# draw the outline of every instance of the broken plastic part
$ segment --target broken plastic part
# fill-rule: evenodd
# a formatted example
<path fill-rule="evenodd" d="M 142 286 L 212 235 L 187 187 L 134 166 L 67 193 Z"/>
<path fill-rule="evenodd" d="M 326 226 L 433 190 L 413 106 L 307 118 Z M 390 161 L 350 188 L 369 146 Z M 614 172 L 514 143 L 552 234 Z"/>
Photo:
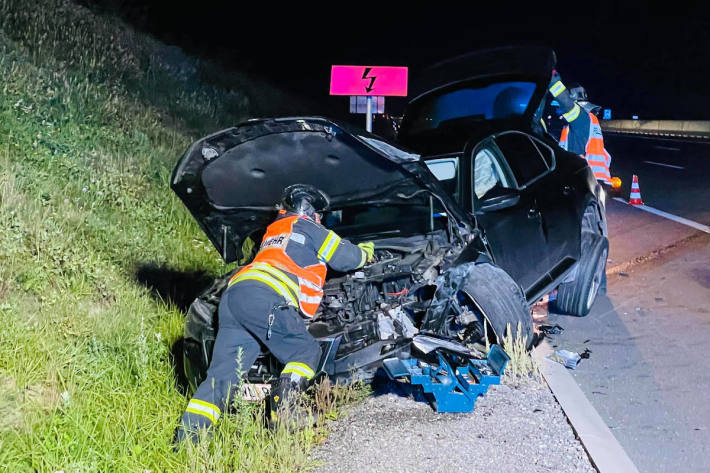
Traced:
<path fill-rule="evenodd" d="M 580 354 L 566 350 L 556 350 L 554 354 L 548 356 L 550 360 L 563 364 L 566 368 L 571 369 L 576 369 L 578 363 L 581 359 Z"/>
<path fill-rule="evenodd" d="M 553 325 L 555 326 L 549 325 L 540 325 L 538 328 L 541 332 L 549 335 L 554 334 L 559 334 L 564 331 L 564 328 L 557 324 Z"/>

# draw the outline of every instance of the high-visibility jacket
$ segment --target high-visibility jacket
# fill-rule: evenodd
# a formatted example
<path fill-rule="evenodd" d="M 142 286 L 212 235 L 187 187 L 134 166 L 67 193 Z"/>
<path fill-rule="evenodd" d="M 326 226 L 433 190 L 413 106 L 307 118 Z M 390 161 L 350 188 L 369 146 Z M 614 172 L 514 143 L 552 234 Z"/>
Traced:
<path fill-rule="evenodd" d="M 588 112 L 590 121 L 588 138 L 585 148 L 585 157 L 594 174 L 595 178 L 608 184 L 611 184 L 611 178 L 609 168 L 611 160 L 609 153 L 605 150 L 602 136 L 601 127 L 597 118 L 594 114 Z M 558 145 L 567 150 L 569 129 L 569 124 L 563 128 Z"/>
<path fill-rule="evenodd" d="M 259 251 L 252 262 L 243 268 L 230 279 L 229 286 L 241 281 L 258 281 L 270 287 L 284 298 L 288 304 L 299 308 L 304 316 L 311 317 L 315 315 L 323 296 L 323 287 L 326 278 L 327 264 L 340 271 L 348 271 L 364 265 L 366 258 L 366 253 L 358 247 L 305 217 L 296 215 L 290 215 L 280 218 L 267 227 Z M 293 258 L 300 252 L 300 260 L 309 260 L 310 264 L 300 265 Z"/>

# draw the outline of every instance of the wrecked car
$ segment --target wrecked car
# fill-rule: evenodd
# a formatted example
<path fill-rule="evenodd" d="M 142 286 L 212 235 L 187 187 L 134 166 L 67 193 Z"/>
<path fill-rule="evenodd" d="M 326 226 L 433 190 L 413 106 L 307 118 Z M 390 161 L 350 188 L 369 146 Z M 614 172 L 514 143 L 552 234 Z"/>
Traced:
<path fill-rule="evenodd" d="M 519 326 L 528 347 L 532 343 L 533 331 L 529 305 L 557 286 L 560 310 L 576 315 L 586 315 L 602 282 L 607 248 L 604 195 L 583 158 L 567 152 L 535 125 L 554 63 L 554 52 L 539 49 L 536 56 L 501 61 L 512 69 L 495 72 L 495 64 L 486 63 L 487 73 L 477 73 L 481 58 L 467 57 L 432 71 L 446 80 L 435 80 L 409 102 L 396 143 L 324 117 L 296 117 L 250 120 L 194 142 L 178 162 L 170 183 L 226 263 L 248 264 L 257 250 L 265 229 L 273 220 L 283 187 L 296 183 L 312 184 L 328 194 L 332 202 L 321 223 L 352 242 L 375 241 L 375 260 L 352 274 L 329 271 L 319 312 L 314 319 L 304 321 L 324 349 L 318 371 L 336 381 L 371 380 L 385 359 L 412 356 L 418 338 L 473 347 L 495 342 Z M 194 301 L 188 311 L 184 344 L 185 376 L 194 389 L 204 378 L 218 326 L 217 309 L 222 291 L 235 270 L 217 280 Z M 249 382 L 262 383 L 279 375 L 280 365 L 265 352 L 247 374 Z"/>

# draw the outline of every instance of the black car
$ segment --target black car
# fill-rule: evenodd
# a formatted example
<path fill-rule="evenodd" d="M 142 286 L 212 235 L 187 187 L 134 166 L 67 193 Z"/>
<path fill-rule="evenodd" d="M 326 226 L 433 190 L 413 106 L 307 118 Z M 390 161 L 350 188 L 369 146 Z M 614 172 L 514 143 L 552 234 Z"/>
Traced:
<path fill-rule="evenodd" d="M 277 216 L 275 206 L 284 187 L 296 183 L 312 184 L 329 194 L 332 204 L 322 223 L 350 241 L 376 241 L 375 261 L 355 273 L 341 274 L 330 271 L 321 308 L 308 327 L 324 348 L 319 370 L 335 380 L 371 379 L 386 357 L 411 355 L 416 346 L 438 340 L 469 345 L 502 338 L 508 328 L 520 326 L 529 346 L 533 333 L 529 306 L 546 293 L 558 287 L 557 310 L 580 316 L 587 314 L 603 281 L 607 250 L 604 194 L 584 159 L 562 149 L 537 125 L 555 55 L 546 49 L 505 49 L 456 59 L 431 69 L 421 78 L 422 89 L 408 105 L 396 143 L 323 117 L 295 117 L 251 120 L 196 141 L 181 158 L 172 176 L 172 186 L 226 262 L 248 263 L 257 250 L 266 226 Z M 218 324 L 216 310 L 229 273 L 198 297 L 189 309 L 184 344 L 185 374 L 193 387 L 204 378 Z M 262 381 L 279 373 L 278 363 L 265 352 L 249 373 L 250 381 Z"/>

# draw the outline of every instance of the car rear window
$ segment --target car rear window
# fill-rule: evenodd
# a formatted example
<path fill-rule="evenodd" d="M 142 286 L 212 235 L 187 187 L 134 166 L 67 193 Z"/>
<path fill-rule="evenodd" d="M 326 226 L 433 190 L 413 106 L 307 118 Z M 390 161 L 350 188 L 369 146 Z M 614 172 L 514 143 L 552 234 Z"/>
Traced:
<path fill-rule="evenodd" d="M 464 86 L 451 91 L 424 97 L 410 105 L 405 115 L 401 129 L 408 135 L 418 134 L 425 131 L 443 128 L 459 126 L 463 123 L 506 118 L 512 116 L 524 114 L 536 87 L 536 83 L 519 81 L 499 82 L 482 87 Z"/>

